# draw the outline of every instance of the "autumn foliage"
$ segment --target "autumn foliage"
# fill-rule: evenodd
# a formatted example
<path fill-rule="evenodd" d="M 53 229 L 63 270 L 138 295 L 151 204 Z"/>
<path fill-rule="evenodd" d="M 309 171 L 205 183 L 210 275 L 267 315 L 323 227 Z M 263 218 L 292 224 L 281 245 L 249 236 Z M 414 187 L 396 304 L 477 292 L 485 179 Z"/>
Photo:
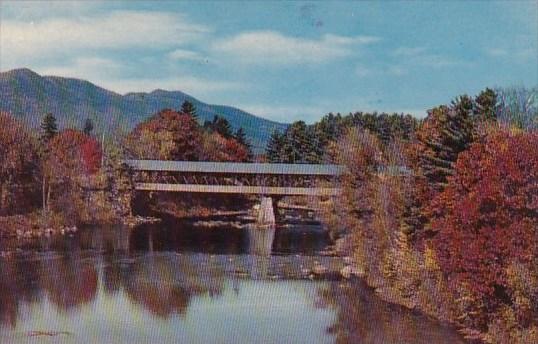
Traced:
<path fill-rule="evenodd" d="M 514 133 L 507 130 L 500 130 L 487 137 L 484 142 L 477 142 L 460 155 L 455 166 L 455 175 L 449 179 L 447 188 L 433 200 L 428 210 L 432 219 L 431 227 L 438 233 L 433 240 L 441 268 L 455 288 L 462 285 L 475 299 L 477 307 L 485 307 L 483 314 L 487 314 L 503 303 L 510 303 L 507 269 L 512 264 L 529 264 L 538 252 L 538 162 L 538 135 L 534 133 Z"/>
<path fill-rule="evenodd" d="M 100 168 L 102 153 L 100 145 L 94 138 L 85 134 L 81 131 L 73 129 L 67 129 L 55 135 L 49 143 L 50 157 L 53 163 L 52 167 L 60 170 L 64 173 L 74 173 L 80 171 L 89 174 L 94 174 Z"/>
<path fill-rule="evenodd" d="M 203 128 L 196 122 L 196 118 L 190 114 L 167 109 L 159 112 L 137 126 L 127 138 L 127 150 L 132 157 L 140 159 L 191 161 L 205 160 L 210 161 L 248 161 L 250 157 L 248 147 L 240 142 L 232 135 L 224 135 L 210 128 Z M 224 119 L 218 118 L 228 124 Z"/>

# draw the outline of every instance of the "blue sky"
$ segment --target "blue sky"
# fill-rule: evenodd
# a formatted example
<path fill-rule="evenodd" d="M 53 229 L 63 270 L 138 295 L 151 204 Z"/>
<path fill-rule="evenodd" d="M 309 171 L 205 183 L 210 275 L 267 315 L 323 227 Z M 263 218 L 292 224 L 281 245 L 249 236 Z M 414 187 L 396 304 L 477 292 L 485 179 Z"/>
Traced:
<path fill-rule="evenodd" d="M 422 117 L 428 108 L 448 102 L 461 93 L 475 94 L 487 86 L 534 86 L 538 84 L 538 6 L 536 1 L 471 1 L 415 2 L 397 1 L 375 2 L 286 2 L 282 1 L 244 2 L 102 1 L 14 2 L 0 1 L 0 71 L 28 67 L 42 74 L 83 78 L 116 92 L 149 91 L 158 88 L 184 91 L 206 102 L 236 106 L 261 116 L 285 122 L 301 119 L 312 122 L 328 112 L 368 111 L 372 110 L 406 112 Z"/>

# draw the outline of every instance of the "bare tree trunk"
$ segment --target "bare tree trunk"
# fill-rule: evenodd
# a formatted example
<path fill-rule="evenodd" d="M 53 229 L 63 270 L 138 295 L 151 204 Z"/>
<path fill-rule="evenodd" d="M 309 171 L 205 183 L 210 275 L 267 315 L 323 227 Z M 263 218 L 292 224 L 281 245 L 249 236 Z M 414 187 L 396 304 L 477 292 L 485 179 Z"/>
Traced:
<path fill-rule="evenodd" d="M 50 212 L 50 203 L 51 191 L 51 187 L 49 182 L 47 193 L 47 203 L 46 201 L 47 207 L 47 212 Z"/>
<path fill-rule="evenodd" d="M 42 209 L 44 215 L 46 211 L 46 187 L 45 180 L 45 176 L 43 173 L 42 184 Z"/>

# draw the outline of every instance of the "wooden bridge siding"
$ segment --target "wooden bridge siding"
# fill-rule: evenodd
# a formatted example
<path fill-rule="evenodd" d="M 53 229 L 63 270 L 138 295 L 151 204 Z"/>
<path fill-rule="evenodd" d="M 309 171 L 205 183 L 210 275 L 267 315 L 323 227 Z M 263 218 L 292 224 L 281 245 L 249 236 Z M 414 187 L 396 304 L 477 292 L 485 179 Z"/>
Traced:
<path fill-rule="evenodd" d="M 136 172 L 134 178 L 135 182 L 142 183 L 173 184 L 219 185 L 233 185 L 256 186 L 291 187 L 317 187 L 320 182 L 333 183 L 338 179 L 336 177 L 326 176 L 305 176 L 293 175 L 289 176 L 281 175 L 257 175 L 241 174 L 237 175 L 219 174 L 187 173 L 175 173 L 165 172 L 163 173 L 152 171 L 150 172 Z"/>
<path fill-rule="evenodd" d="M 264 186 L 225 185 L 210 185 L 188 184 L 173 184 L 151 183 L 137 183 L 135 186 L 136 190 L 143 191 L 157 191 L 176 192 L 199 193 L 213 193 L 236 194 L 276 195 L 301 196 L 337 196 L 341 190 L 337 188 L 322 188 L 318 187 L 314 188 L 304 187 L 286 187 Z"/>

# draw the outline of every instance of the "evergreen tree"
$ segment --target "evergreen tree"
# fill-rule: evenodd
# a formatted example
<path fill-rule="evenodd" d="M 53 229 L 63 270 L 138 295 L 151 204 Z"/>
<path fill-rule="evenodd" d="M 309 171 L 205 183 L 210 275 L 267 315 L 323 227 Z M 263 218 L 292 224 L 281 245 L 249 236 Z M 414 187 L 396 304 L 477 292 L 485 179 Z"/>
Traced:
<path fill-rule="evenodd" d="M 275 130 L 272 134 L 267 145 L 266 152 L 266 157 L 268 162 L 277 163 L 282 162 L 281 156 L 281 152 L 283 145 L 284 137 L 279 131 Z"/>
<path fill-rule="evenodd" d="M 481 92 L 475 99 L 474 106 L 474 113 L 477 118 L 484 120 L 496 120 L 497 102 L 497 95 L 494 90 L 490 89 L 491 88 L 487 88 Z"/>
<path fill-rule="evenodd" d="M 240 127 L 236 132 L 234 135 L 235 140 L 240 144 L 247 148 L 248 152 L 248 158 L 252 158 L 253 153 L 252 152 L 252 148 L 250 143 L 246 136 L 246 135 L 242 127 Z"/>
<path fill-rule="evenodd" d="M 181 112 L 190 115 L 196 119 L 197 119 L 196 109 L 194 105 L 190 102 L 187 100 L 186 100 L 182 103 L 181 108 Z"/>
<path fill-rule="evenodd" d="M 430 111 L 421 129 L 417 132 L 419 168 L 430 184 L 437 191 L 443 190 L 447 182 L 449 176 L 453 174 L 454 165 L 460 153 L 468 148 L 473 141 L 474 124 L 472 115 L 473 103 L 471 98 L 467 96 L 461 96 L 452 102 L 450 107 L 444 106 L 440 106 Z"/>
<path fill-rule="evenodd" d="M 217 115 L 215 115 L 212 122 L 208 121 L 205 121 L 203 127 L 208 130 L 210 131 L 219 133 L 221 135 L 226 138 L 230 138 L 234 137 L 231 127 L 228 121 L 224 118 Z"/>
<path fill-rule="evenodd" d="M 239 143 L 247 147 L 249 147 L 251 146 L 242 127 L 240 127 L 236 132 L 234 136 L 235 138 L 238 142 Z"/>
<path fill-rule="evenodd" d="M 92 134 L 94 127 L 93 121 L 89 118 L 87 118 L 84 124 L 83 132 L 87 135 L 89 136 Z"/>
<path fill-rule="evenodd" d="M 44 117 L 41 124 L 41 140 L 45 143 L 47 143 L 57 134 L 58 130 L 56 122 L 56 119 L 52 113 L 47 113 Z"/>

